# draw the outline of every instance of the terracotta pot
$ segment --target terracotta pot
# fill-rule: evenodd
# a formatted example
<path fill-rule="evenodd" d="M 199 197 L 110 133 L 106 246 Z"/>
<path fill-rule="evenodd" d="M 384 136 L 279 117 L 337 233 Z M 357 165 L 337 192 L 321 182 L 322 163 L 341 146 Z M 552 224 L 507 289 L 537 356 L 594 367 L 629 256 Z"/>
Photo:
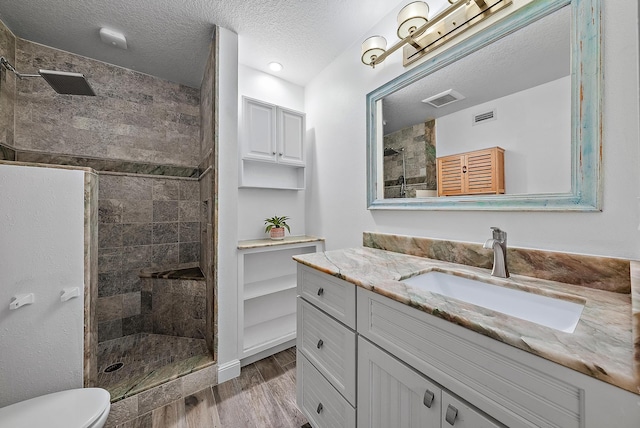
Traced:
<path fill-rule="evenodd" d="M 281 227 L 277 228 L 272 228 L 270 231 L 270 238 L 273 240 L 280 240 L 284 239 L 285 232 L 285 228 Z"/>

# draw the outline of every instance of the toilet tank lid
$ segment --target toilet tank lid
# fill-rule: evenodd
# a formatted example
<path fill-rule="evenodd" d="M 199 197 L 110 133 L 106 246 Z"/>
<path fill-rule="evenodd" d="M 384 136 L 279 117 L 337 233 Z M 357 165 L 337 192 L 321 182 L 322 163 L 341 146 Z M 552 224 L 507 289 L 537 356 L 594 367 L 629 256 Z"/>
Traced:
<path fill-rule="evenodd" d="M 81 388 L 77 389 L 66 390 L 37 397 L 0 408 L 0 428 L 44 427 L 57 428 L 69 428 L 73 427 L 84 428 L 90 427 L 104 412 L 110 405 L 110 395 L 106 390 L 99 388 Z"/>

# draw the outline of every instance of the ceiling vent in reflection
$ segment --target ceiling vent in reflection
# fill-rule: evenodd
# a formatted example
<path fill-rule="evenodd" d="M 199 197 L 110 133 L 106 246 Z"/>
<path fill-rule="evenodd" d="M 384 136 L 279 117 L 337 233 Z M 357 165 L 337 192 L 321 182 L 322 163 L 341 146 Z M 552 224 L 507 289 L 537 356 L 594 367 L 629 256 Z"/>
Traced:
<path fill-rule="evenodd" d="M 487 122 L 496 120 L 497 118 L 497 109 L 493 108 L 495 109 L 477 114 L 472 115 L 472 125 L 476 125 Z"/>
<path fill-rule="evenodd" d="M 439 108 L 457 101 L 461 100 L 465 98 L 462 94 L 452 89 L 450 89 L 443 92 L 425 99 L 421 101 L 430 105 L 434 107 Z"/>

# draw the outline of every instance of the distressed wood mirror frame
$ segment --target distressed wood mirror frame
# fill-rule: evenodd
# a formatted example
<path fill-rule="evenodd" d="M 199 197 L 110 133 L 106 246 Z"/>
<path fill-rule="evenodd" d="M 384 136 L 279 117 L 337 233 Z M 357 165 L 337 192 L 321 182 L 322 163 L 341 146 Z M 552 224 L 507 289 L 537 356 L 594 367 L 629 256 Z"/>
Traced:
<path fill-rule="evenodd" d="M 520 211 L 600 211 L 602 196 L 601 171 L 602 166 L 601 153 L 602 138 L 601 125 L 601 33 L 600 0 L 534 0 L 493 25 L 439 54 L 368 94 L 366 98 L 367 130 L 367 201 L 369 209 L 402 210 L 487 210 Z M 568 5 L 571 7 L 571 191 L 567 193 L 512 195 L 455 196 L 443 197 L 378 199 L 377 182 L 379 151 L 376 144 L 378 116 L 377 103 L 386 96 L 512 33 Z"/>

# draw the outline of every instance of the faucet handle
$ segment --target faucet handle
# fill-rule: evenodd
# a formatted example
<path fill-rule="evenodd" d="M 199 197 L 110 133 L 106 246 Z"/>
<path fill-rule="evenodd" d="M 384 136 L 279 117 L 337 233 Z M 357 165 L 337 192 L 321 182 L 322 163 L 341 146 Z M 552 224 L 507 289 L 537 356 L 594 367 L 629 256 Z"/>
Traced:
<path fill-rule="evenodd" d="M 493 239 L 494 239 L 502 241 L 506 241 L 507 236 L 507 232 L 502 230 L 498 227 L 490 227 L 491 231 L 492 229 L 492 233 Z"/>

